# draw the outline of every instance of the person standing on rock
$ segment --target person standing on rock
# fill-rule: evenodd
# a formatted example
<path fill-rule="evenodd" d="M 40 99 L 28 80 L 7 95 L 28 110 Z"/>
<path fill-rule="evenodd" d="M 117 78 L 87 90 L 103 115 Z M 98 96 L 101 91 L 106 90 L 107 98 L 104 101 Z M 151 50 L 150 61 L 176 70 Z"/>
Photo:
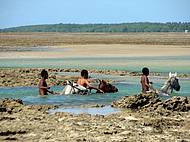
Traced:
<path fill-rule="evenodd" d="M 39 82 L 39 86 L 38 84 L 39 90 L 39 95 L 44 96 L 44 95 L 48 95 L 48 92 L 52 94 L 55 94 L 54 91 L 48 90 L 51 88 L 47 86 L 46 79 L 48 79 L 48 73 L 44 68 L 41 72 L 41 80 Z"/>

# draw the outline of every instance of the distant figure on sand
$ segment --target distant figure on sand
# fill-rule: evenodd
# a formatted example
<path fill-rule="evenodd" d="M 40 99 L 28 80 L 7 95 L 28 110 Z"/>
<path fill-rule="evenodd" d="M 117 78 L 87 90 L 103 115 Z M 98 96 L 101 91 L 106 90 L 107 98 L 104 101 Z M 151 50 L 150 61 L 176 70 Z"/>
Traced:
<path fill-rule="evenodd" d="M 86 70 L 82 70 L 81 73 L 81 78 L 78 79 L 77 84 L 81 85 L 82 86 L 91 90 L 92 89 L 94 89 L 100 92 L 100 93 L 104 93 L 101 89 L 97 89 L 99 88 L 93 86 L 89 83 L 88 76 L 88 71 Z"/>
<path fill-rule="evenodd" d="M 44 95 L 48 95 L 48 92 L 52 94 L 54 94 L 54 92 L 49 90 L 51 88 L 47 86 L 46 79 L 48 79 L 48 73 L 44 68 L 41 72 L 41 80 L 39 82 L 39 87 L 38 85 L 39 89 L 39 95 L 44 96 Z"/>
<path fill-rule="evenodd" d="M 148 77 L 149 73 L 149 69 L 146 67 L 145 66 L 142 70 L 141 82 L 142 90 L 143 93 L 147 93 L 147 90 L 148 92 L 150 87 L 149 82 L 150 84 Z"/>

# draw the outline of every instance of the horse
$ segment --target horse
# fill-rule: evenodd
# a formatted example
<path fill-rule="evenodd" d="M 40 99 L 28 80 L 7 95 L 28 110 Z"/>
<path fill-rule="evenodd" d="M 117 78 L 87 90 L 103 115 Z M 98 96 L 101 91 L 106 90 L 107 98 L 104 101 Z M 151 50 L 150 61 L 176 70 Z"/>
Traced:
<path fill-rule="evenodd" d="M 60 94 L 61 95 L 78 94 L 81 95 L 86 95 L 90 94 L 91 90 L 88 89 L 76 83 L 68 81 L 66 81 L 67 84 L 64 88 Z"/>
<path fill-rule="evenodd" d="M 118 92 L 118 89 L 114 86 L 112 84 L 108 83 L 104 80 L 99 80 L 99 84 L 98 89 L 102 89 L 101 90 L 105 92 L 103 93 L 113 93 Z M 98 90 L 97 93 L 100 93 Z"/>
<path fill-rule="evenodd" d="M 168 79 L 161 88 L 160 91 L 161 94 L 167 95 L 171 95 L 173 91 L 173 90 L 180 91 L 180 87 L 181 88 L 179 83 L 179 79 L 177 77 L 177 73 L 172 74 L 170 71 L 169 76 L 169 78 Z"/>
<path fill-rule="evenodd" d="M 181 88 L 179 83 L 179 79 L 177 77 L 177 73 L 172 74 L 170 71 L 169 76 L 169 78 L 168 79 L 161 88 L 162 89 L 158 90 L 153 89 L 153 88 L 152 86 L 150 92 L 154 92 L 160 95 L 169 96 L 172 94 L 173 90 L 180 91 L 180 87 Z"/>
<path fill-rule="evenodd" d="M 61 95 L 77 94 L 82 95 L 87 95 L 91 93 L 91 90 L 82 86 L 78 84 L 73 82 L 73 83 L 69 81 L 67 81 L 67 84 L 60 94 Z M 98 89 L 102 89 L 101 90 L 105 92 L 103 93 L 113 93 L 118 92 L 118 89 L 114 86 L 109 83 L 107 83 L 107 82 L 103 80 L 99 80 L 99 84 Z M 102 93 L 98 91 L 97 91 L 96 93 Z"/>

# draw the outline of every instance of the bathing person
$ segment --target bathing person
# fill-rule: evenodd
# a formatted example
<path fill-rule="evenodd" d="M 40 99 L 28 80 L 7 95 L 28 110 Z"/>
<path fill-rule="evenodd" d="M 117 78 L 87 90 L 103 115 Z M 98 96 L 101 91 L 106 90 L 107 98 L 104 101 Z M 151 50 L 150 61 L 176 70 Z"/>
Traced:
<path fill-rule="evenodd" d="M 81 77 L 78 79 L 77 84 L 81 85 L 82 86 L 91 90 L 92 89 L 94 89 L 100 92 L 100 93 L 104 93 L 101 89 L 97 89 L 99 88 L 93 86 L 89 83 L 88 76 L 88 71 L 86 70 L 82 70 L 81 73 Z"/>
<path fill-rule="evenodd" d="M 39 86 L 38 84 L 39 90 L 39 95 L 44 96 L 44 95 L 48 95 L 48 92 L 52 94 L 54 94 L 54 92 L 49 90 L 50 88 L 49 86 L 48 88 L 46 81 L 48 78 L 48 73 L 44 68 L 41 72 L 41 80 L 39 82 Z"/>
<path fill-rule="evenodd" d="M 145 66 L 142 70 L 141 81 L 142 91 L 143 93 L 147 93 L 147 90 L 148 92 L 150 87 L 149 82 L 150 84 L 148 77 L 149 73 L 149 69 L 146 67 Z"/>

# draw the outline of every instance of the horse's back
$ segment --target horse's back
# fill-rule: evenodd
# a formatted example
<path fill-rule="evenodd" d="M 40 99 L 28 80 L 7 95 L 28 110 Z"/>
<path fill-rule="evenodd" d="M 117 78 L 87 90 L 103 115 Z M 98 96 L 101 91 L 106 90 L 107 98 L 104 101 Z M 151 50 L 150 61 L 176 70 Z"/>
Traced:
<path fill-rule="evenodd" d="M 71 84 L 67 84 L 62 91 L 61 94 L 62 95 L 77 94 L 83 95 L 88 93 L 88 90 L 84 87 L 76 83 L 69 83 Z"/>

